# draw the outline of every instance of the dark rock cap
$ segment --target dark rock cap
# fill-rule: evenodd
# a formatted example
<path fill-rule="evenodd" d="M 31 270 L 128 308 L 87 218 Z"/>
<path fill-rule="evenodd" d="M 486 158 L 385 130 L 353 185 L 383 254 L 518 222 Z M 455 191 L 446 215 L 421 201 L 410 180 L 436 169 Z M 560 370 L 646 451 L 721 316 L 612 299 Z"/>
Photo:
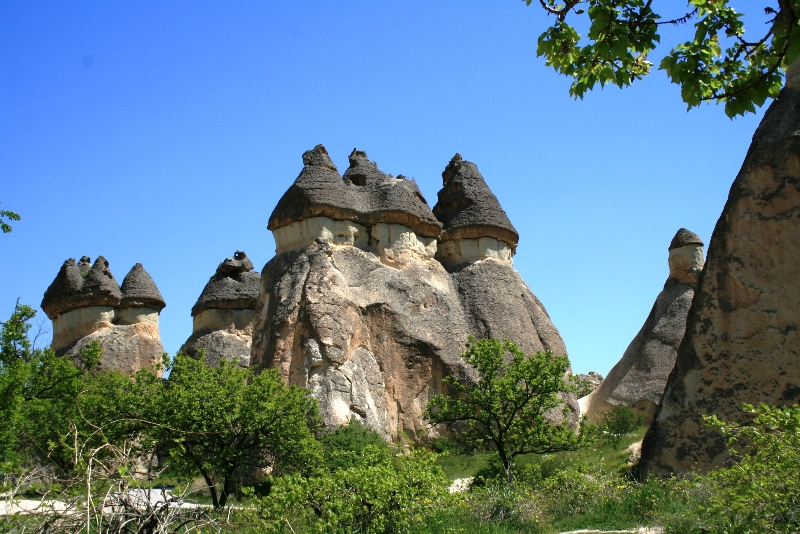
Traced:
<path fill-rule="evenodd" d="M 253 265 L 243 251 L 236 251 L 234 258 L 228 258 L 219 265 L 215 273 L 209 280 L 191 311 L 192 317 L 207 309 L 255 309 L 260 293 L 260 274 L 253 270 Z"/>
<path fill-rule="evenodd" d="M 103 256 L 99 256 L 94 263 L 85 278 L 80 293 L 82 300 L 81 306 L 91 306 L 95 305 L 116 306 L 120 305 L 121 293 L 120 288 L 118 283 L 109 269 L 109 263 Z"/>
<path fill-rule="evenodd" d="M 442 174 L 443 187 L 438 194 L 438 201 L 432 212 L 443 225 L 443 230 L 440 241 L 465 238 L 493 237 L 508 243 L 514 251 L 520 237 L 495 196 L 491 191 L 474 163 L 463 160 L 460 154 L 456 154 L 451 160 Z"/>
<path fill-rule="evenodd" d="M 131 306 L 153 308 L 160 312 L 166 305 L 164 300 L 151 276 L 145 271 L 141 263 L 137 263 L 124 278 L 121 288 L 122 295 L 120 305 L 124 307 Z"/>
<path fill-rule="evenodd" d="M 669 250 L 691 244 L 696 244 L 704 247 L 704 244 L 698 235 L 684 228 L 680 228 L 673 238 L 669 246 Z"/>
<path fill-rule="evenodd" d="M 120 302 L 121 294 L 119 286 L 110 271 L 108 263 L 103 256 L 99 256 L 92 267 L 88 256 L 83 256 L 77 265 L 73 257 L 65 261 L 56 277 L 46 291 L 41 306 L 50 319 L 55 319 L 58 315 L 81 307 L 97 305 L 117 306 Z"/>
<path fill-rule="evenodd" d="M 281 198 L 269 219 L 269 229 L 274 230 L 300 220 L 320 216 L 341 220 L 350 220 L 368 226 L 378 223 L 393 223 L 405 225 L 419 235 L 426 237 L 438 237 L 441 229 L 415 182 L 401 177 L 395 178 L 380 171 L 375 163 L 369 160 L 365 152 L 354 149 L 349 158 L 350 166 L 342 178 L 323 145 L 318 145 L 313 149 L 303 154 L 304 168 L 294 183 Z"/>
<path fill-rule="evenodd" d="M 84 281 L 82 276 L 81 269 L 76 263 L 74 258 L 66 259 L 54 280 L 45 292 L 41 306 L 50 319 L 56 319 L 58 315 L 79 307 L 81 299 L 80 292 Z M 81 261 L 88 259 L 84 256 Z"/>

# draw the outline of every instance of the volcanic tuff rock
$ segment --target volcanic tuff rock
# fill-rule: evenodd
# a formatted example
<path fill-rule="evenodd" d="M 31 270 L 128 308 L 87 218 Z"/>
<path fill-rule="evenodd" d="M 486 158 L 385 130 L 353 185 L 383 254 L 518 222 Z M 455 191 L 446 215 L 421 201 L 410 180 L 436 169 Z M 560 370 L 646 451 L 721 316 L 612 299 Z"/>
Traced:
<path fill-rule="evenodd" d="M 676 365 L 670 376 L 658 411 L 644 441 L 640 469 L 643 477 L 650 473 L 661 475 L 697 468 L 702 471 L 724 465 L 726 461 L 726 441 L 720 433 L 703 429 L 703 415 L 714 415 L 726 421 L 746 422 L 750 417 L 741 411 L 742 403 L 788 405 L 800 402 L 800 285 L 798 281 L 798 259 L 800 255 L 800 83 L 795 85 L 790 81 L 770 106 L 755 133 L 742 167 L 731 188 L 728 199 L 712 235 L 706 262 L 687 321 L 686 333 L 678 351 Z"/>
<path fill-rule="evenodd" d="M 192 309 L 193 323 L 193 332 L 184 345 L 180 348 L 180 352 L 198 358 L 200 349 L 204 351 L 206 364 L 217 366 L 222 359 L 237 361 L 243 368 L 249 365 L 252 342 L 252 324 L 255 307 L 259 297 L 260 275 L 255 269 L 244 251 L 236 251 L 232 258 L 228 258 L 219 264 L 215 273 L 209 280 Z"/>
<path fill-rule="evenodd" d="M 509 259 L 516 249 L 519 236 L 495 196 L 491 191 L 474 163 L 463 160 L 460 154 L 456 154 L 451 160 L 442 174 L 443 187 L 438 194 L 438 201 L 432 212 L 443 225 L 443 230 L 439 240 L 441 244 L 452 245 L 451 241 L 463 241 L 470 242 L 488 238 L 501 241 L 510 249 L 510 254 L 502 259 Z M 462 247 L 446 250 L 444 255 L 439 254 L 442 261 L 468 261 L 472 258 L 450 257 L 460 255 Z"/>
<path fill-rule="evenodd" d="M 526 351 L 550 349 L 559 354 L 566 354 L 564 343 L 543 308 L 507 260 L 486 256 L 445 266 L 434 258 L 440 227 L 413 182 L 389 177 L 357 150 L 350 155 L 350 168 L 340 177 L 323 147 L 319 146 L 303 155 L 304 168 L 294 185 L 287 191 L 269 221 L 276 240 L 276 256 L 263 268 L 261 293 L 254 325 L 252 365 L 259 368 L 277 367 L 290 383 L 308 387 L 319 402 L 322 415 L 328 426 L 337 426 L 354 417 L 387 436 L 402 431 L 418 439 L 427 427 L 421 416 L 431 395 L 441 392 L 443 376 L 472 377 L 472 372 L 459 356 L 469 335 L 511 337 Z M 297 192 L 309 190 L 309 176 L 324 176 L 324 205 L 320 207 Z M 495 238 L 494 228 L 484 224 L 485 231 L 471 228 L 470 239 Z M 286 216 L 288 199 L 306 198 L 308 204 Z M 348 211 L 347 206 L 379 206 L 377 210 Z M 490 220 L 477 211 L 475 221 Z M 507 218 L 492 194 L 497 209 Z"/>
<path fill-rule="evenodd" d="M 674 366 L 678 348 L 685 331 L 687 317 L 698 278 L 703 266 L 703 243 L 697 235 L 683 228 L 676 233 L 669 247 L 669 276 L 646 321 L 621 358 L 597 389 L 579 401 L 582 413 L 586 413 L 592 422 L 599 422 L 602 412 L 611 410 L 617 406 L 627 406 L 633 409 L 649 424 L 661 399 L 668 376 Z"/>
<path fill-rule="evenodd" d="M 52 348 L 59 354 L 67 354 L 78 359 L 81 350 L 94 340 L 98 341 L 103 351 L 99 367 L 132 373 L 142 368 L 159 368 L 163 352 L 158 326 L 159 314 L 165 303 L 153 280 L 140 264 L 136 264 L 126 276 L 121 289 L 110 270 L 108 261 L 100 255 L 92 266 L 90 260 L 86 255 L 76 264 L 74 259 L 66 259 L 55 279 L 45 293 L 41 306 L 53 323 L 53 335 Z"/>

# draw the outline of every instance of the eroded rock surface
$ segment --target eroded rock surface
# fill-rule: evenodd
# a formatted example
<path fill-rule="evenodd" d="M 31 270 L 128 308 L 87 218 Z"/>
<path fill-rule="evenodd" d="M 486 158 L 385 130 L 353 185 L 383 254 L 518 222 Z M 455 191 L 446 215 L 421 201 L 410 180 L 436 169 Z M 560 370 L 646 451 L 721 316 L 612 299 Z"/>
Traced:
<path fill-rule="evenodd" d="M 675 367 L 670 376 L 657 414 L 644 440 L 640 470 L 642 474 L 664 475 L 696 469 L 704 471 L 724 465 L 726 461 L 726 441 L 720 433 L 703 429 L 703 415 L 714 415 L 726 421 L 746 422 L 750 417 L 741 411 L 742 403 L 784 405 L 800 402 L 800 285 L 798 281 L 798 259 L 800 255 L 800 87 L 789 82 L 768 109 L 756 132 L 742 167 L 731 188 L 728 199 L 712 235 L 705 267 L 687 321 L 686 333 L 680 346 Z"/>
<path fill-rule="evenodd" d="M 222 359 L 235 361 L 244 367 L 249 366 L 252 341 L 252 324 L 255 313 L 254 309 L 259 297 L 260 275 L 255 269 L 244 251 L 236 251 L 233 257 L 228 258 L 219 264 L 215 273 L 209 280 L 192 309 L 193 323 L 193 333 L 178 351 L 196 358 L 203 352 L 206 364 L 216 366 Z"/>
<path fill-rule="evenodd" d="M 591 422 L 598 422 L 603 412 L 612 410 L 618 406 L 628 406 L 643 417 L 644 422 L 650 422 L 660 401 L 669 375 L 675 364 L 678 347 L 684 335 L 687 317 L 699 275 L 703 266 L 703 243 L 697 235 L 683 228 L 678 231 L 670 244 L 668 261 L 670 272 L 663 289 L 658 296 L 645 323 L 630 344 L 620 360 L 611 370 L 598 388 L 587 396 L 579 400 L 582 413 L 587 414 Z"/>
<path fill-rule="evenodd" d="M 252 365 L 258 368 L 277 367 L 289 383 L 311 388 L 327 426 L 338 426 L 354 417 L 388 437 L 402 431 L 416 440 L 436 432 L 420 418 L 431 396 L 442 391 L 443 376 L 472 377 L 461 357 L 468 335 L 510 337 L 526 351 L 548 350 L 565 355 L 564 343 L 544 309 L 508 261 L 517 240 L 496 212 L 493 219 L 475 214 L 474 221 L 485 229 L 471 228 L 468 239 L 493 238 L 505 229 L 503 247 L 509 251 L 508 260 L 486 255 L 445 265 L 435 259 L 441 228 L 413 182 L 388 177 L 359 150 L 350 155 L 350 168 L 341 177 L 321 145 L 303 155 L 305 167 L 269 220 L 276 239 L 276 256 L 264 267 L 253 337 Z M 309 200 L 304 208 L 291 211 L 285 206 L 302 192 L 311 189 L 311 176 L 327 192 L 321 208 Z M 335 193 L 345 190 L 353 205 L 373 207 L 354 214 Z M 503 218 L 507 218 L 493 195 L 489 192 Z"/>
<path fill-rule="evenodd" d="M 92 266 L 89 257 L 84 256 L 77 264 L 74 259 L 66 259 L 55 279 L 46 292 L 41 306 L 52 321 L 53 329 L 52 348 L 59 354 L 67 354 L 76 359 L 80 359 L 80 351 L 96 339 L 103 351 L 99 369 L 110 369 L 133 373 L 143 368 L 152 369 L 160 373 L 163 351 L 158 326 L 160 312 L 166 304 L 153 280 L 140 263 L 135 265 L 126 276 L 121 289 L 111 272 L 108 261 L 101 255 Z"/>

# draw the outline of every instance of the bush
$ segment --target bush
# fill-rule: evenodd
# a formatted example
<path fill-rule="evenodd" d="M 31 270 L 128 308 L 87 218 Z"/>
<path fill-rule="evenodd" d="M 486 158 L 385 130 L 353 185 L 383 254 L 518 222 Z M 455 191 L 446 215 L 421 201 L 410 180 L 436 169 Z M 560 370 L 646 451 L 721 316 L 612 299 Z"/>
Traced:
<path fill-rule="evenodd" d="M 613 409 L 602 413 L 599 427 L 603 440 L 611 444 L 614 448 L 618 448 L 621 441 L 624 437 L 632 433 L 643 424 L 643 418 L 627 406 L 618 406 Z"/>
<path fill-rule="evenodd" d="M 713 416 L 705 418 L 709 425 L 722 431 L 728 438 L 735 465 L 679 483 L 691 503 L 689 511 L 674 518 L 671 525 L 678 531 L 716 533 L 777 533 L 800 531 L 800 442 L 800 406 L 778 407 L 745 405 L 744 410 L 755 416 L 753 422 L 746 426 L 723 422 Z M 746 454 L 736 448 L 746 446 Z"/>
<path fill-rule="evenodd" d="M 325 431 L 319 438 L 323 450 L 325 464 L 330 471 L 355 467 L 363 456 L 366 447 L 375 447 L 379 449 L 389 449 L 388 444 L 378 432 L 365 426 L 359 421 L 353 418 L 347 425 L 343 425 L 332 431 Z"/>
<path fill-rule="evenodd" d="M 348 467 L 331 471 L 324 471 L 307 478 L 299 474 L 272 477 L 270 495 L 255 500 L 261 514 L 271 528 L 279 529 L 288 525 L 291 531 L 306 529 L 311 532 L 329 532 L 343 530 L 353 532 L 405 532 L 435 510 L 441 498 L 447 494 L 448 481 L 438 466 L 434 465 L 436 455 L 419 449 L 406 453 L 396 453 L 388 448 L 369 445 L 363 449 L 357 462 Z"/>

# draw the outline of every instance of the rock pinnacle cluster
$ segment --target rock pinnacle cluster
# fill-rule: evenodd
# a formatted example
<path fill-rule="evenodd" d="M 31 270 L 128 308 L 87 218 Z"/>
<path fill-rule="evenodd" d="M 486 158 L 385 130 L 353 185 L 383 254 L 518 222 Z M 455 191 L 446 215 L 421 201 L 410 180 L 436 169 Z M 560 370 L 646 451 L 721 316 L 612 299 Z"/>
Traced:
<path fill-rule="evenodd" d="M 54 280 L 45 293 L 41 306 L 53 323 L 53 335 L 52 348 L 59 354 L 66 354 L 78 358 L 82 349 L 96 340 L 104 351 L 99 367 L 132 373 L 142 368 L 157 368 L 161 362 L 163 351 L 158 328 L 159 314 L 166 304 L 153 280 L 140 263 L 135 265 L 125 277 L 121 288 L 110 270 L 108 261 L 101 255 L 92 265 L 90 258 L 84 256 L 77 263 L 74 258 L 66 259 Z"/>
<path fill-rule="evenodd" d="M 429 431 L 421 417 L 430 397 L 442 391 L 444 376 L 470 377 L 472 372 L 459 357 L 468 335 L 513 338 L 525 352 L 551 350 L 556 354 L 566 354 L 565 344 L 543 307 L 511 265 L 519 236 L 475 165 L 456 155 L 443 171 L 443 188 L 432 212 L 413 179 L 385 174 L 363 151 L 355 150 L 349 156 L 349 168 L 341 175 L 322 145 L 303 154 L 303 169 L 276 206 L 268 222 L 276 241 L 276 255 L 262 270 L 262 288 L 253 325 L 252 365 L 258 368 L 278 368 L 288 382 L 309 388 L 317 399 L 326 424 L 333 427 L 355 418 L 389 437 L 401 431 L 417 439 Z M 577 400 L 568 398 L 573 418 L 577 416 Z"/>

